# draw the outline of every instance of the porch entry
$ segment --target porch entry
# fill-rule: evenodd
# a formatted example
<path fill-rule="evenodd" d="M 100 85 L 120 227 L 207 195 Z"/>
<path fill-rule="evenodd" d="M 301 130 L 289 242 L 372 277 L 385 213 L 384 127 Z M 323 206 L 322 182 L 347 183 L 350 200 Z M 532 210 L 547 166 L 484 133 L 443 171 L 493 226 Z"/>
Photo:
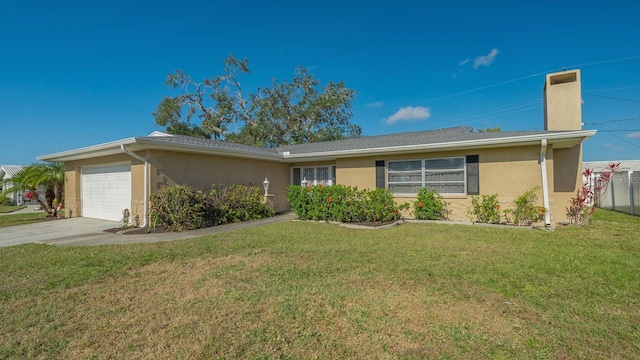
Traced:
<path fill-rule="evenodd" d="M 296 185 L 301 185 L 304 183 L 308 186 L 314 186 L 318 185 L 329 186 L 336 184 L 336 165 L 326 165 L 328 166 L 304 167 L 295 167 L 291 169 L 291 184 Z"/>

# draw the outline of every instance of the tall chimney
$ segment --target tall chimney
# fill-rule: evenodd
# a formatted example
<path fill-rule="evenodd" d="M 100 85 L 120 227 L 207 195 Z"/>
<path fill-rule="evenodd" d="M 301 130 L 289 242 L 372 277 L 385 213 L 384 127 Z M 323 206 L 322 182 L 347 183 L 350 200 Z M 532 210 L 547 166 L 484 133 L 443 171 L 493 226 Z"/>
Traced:
<path fill-rule="evenodd" d="M 581 101 L 581 88 L 580 69 L 547 74 L 544 89 L 544 130 L 582 130 Z"/>

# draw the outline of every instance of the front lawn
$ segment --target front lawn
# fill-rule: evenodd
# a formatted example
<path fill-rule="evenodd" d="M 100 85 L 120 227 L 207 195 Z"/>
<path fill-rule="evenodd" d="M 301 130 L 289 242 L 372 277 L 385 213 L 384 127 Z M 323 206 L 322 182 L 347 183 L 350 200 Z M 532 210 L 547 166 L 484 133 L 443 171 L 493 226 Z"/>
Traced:
<path fill-rule="evenodd" d="M 43 211 L 37 211 L 39 212 L 27 213 L 15 214 L 0 216 L 0 228 L 5 227 L 17 225 L 23 225 L 42 221 L 46 217 L 47 213 Z"/>
<path fill-rule="evenodd" d="M 8 213 L 16 211 L 22 209 L 26 207 L 25 205 L 12 206 L 8 206 L 0 205 L 0 214 L 3 213 Z"/>
<path fill-rule="evenodd" d="M 566 228 L 550 231 L 429 224 L 409 224 L 377 231 L 349 229 L 325 223 L 287 222 L 196 239 L 163 243 L 92 247 L 55 247 L 34 244 L 0 249 L 0 298 L 1 358 L 180 358 L 199 359 L 226 358 L 504 358 L 530 359 L 583 358 L 636 358 L 640 350 L 640 244 L 637 238 L 640 218 L 599 210 L 588 228 Z"/>

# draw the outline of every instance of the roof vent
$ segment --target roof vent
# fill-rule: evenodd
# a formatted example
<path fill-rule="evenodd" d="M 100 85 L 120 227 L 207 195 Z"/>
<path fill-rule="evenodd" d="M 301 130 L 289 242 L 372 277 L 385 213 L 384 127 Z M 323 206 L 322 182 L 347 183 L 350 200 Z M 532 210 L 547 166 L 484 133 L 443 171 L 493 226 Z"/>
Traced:
<path fill-rule="evenodd" d="M 148 135 L 150 137 L 162 137 L 175 136 L 172 134 L 170 134 L 158 131 L 155 131 Z"/>

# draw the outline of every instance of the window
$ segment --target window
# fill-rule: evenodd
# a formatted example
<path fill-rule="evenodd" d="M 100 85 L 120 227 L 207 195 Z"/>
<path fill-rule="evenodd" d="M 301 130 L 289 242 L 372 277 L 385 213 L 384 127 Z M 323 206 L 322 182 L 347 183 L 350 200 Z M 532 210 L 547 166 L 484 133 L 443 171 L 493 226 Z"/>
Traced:
<path fill-rule="evenodd" d="M 335 178 L 336 166 L 319 166 L 317 167 L 312 167 L 292 168 L 292 179 L 291 183 L 295 185 L 301 185 L 305 179 L 308 185 L 320 185 L 329 186 L 336 183 Z"/>
<path fill-rule="evenodd" d="M 454 157 L 452 158 L 444 158 L 417 160 L 401 161 L 392 161 L 388 162 L 387 172 L 388 188 L 391 192 L 399 194 L 417 194 L 423 186 L 430 190 L 434 190 L 441 194 L 465 194 L 466 185 L 465 178 L 465 157 Z"/>

